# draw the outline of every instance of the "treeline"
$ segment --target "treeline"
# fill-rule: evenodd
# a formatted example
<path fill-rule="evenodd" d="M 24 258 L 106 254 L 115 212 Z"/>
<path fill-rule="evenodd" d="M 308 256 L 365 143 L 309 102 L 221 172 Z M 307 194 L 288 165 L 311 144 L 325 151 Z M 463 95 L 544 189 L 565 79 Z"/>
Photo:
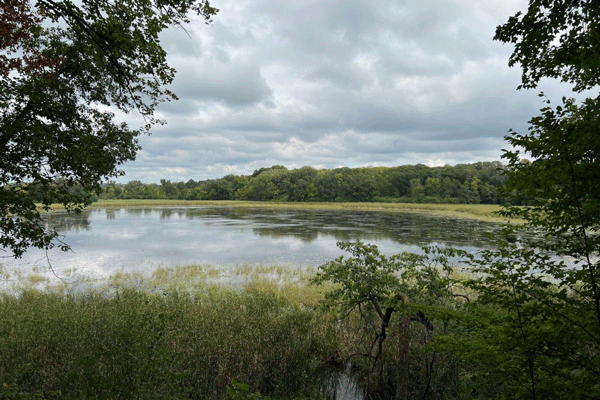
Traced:
<path fill-rule="evenodd" d="M 395 202 L 497 204 L 504 201 L 498 188 L 505 183 L 504 168 L 500 162 L 479 162 L 471 164 L 460 164 L 453 166 L 429 167 L 422 164 L 391 167 L 377 167 L 324 169 L 318 170 L 308 166 L 291 170 L 279 165 L 257 170 L 250 176 L 228 175 L 222 178 L 201 181 L 173 182 L 163 179 L 157 184 L 146 184 L 136 180 L 123 185 L 112 182 L 105 184 L 101 199 L 169 199 L 192 200 L 241 200 L 264 201 L 315 202 Z"/>

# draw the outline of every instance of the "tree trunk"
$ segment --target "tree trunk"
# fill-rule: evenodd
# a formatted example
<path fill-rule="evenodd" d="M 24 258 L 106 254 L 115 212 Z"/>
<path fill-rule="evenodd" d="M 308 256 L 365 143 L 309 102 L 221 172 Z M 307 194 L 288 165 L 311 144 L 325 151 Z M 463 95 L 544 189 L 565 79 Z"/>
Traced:
<path fill-rule="evenodd" d="M 397 385 L 395 399 L 398 400 L 409 400 L 409 362 L 410 326 L 410 316 L 403 316 L 399 322 L 398 365 L 398 370 Z"/>

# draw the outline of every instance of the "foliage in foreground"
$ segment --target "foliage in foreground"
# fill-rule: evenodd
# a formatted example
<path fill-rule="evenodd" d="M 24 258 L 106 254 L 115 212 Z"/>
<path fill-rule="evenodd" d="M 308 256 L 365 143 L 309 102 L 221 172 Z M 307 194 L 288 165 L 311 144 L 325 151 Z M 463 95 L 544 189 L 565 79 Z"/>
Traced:
<path fill-rule="evenodd" d="M 575 100 L 563 97 L 562 104 L 553 107 L 548 99 L 540 114 L 529 120 L 529 133 L 510 132 L 506 139 L 513 149 L 504 152 L 503 158 L 508 160 L 507 194 L 514 199 L 524 199 L 528 206 L 520 208 L 508 207 L 506 214 L 523 218 L 524 227 L 538 234 L 515 244 L 509 228 L 498 250 L 483 252 L 479 258 L 471 257 L 470 263 L 479 275 L 467 284 L 478 293 L 478 303 L 492 312 L 478 315 L 464 329 L 473 340 L 463 346 L 473 360 L 479 360 L 488 376 L 503 380 L 506 388 L 505 397 L 524 399 L 579 399 L 600 398 L 600 201 L 600 150 L 598 138 L 600 127 L 600 97 L 584 99 L 579 105 Z M 543 78 L 557 78 L 572 85 L 576 93 L 597 88 L 600 83 L 600 65 L 598 55 L 598 19 L 600 3 L 583 0 L 567 1 L 530 1 L 526 12 L 519 12 L 497 28 L 495 39 L 516 45 L 508 63 L 522 65 L 522 88 L 536 88 Z M 569 264 L 553 260 L 550 255 L 566 256 L 573 261 Z"/>
<path fill-rule="evenodd" d="M 457 325 L 460 329 L 455 337 L 446 339 L 442 344 L 448 351 L 456 351 L 474 367 L 472 374 L 485 386 L 490 387 L 496 382 L 502 382 L 504 394 L 509 398 L 528 399 L 583 399 L 600 398 L 600 382 L 597 375 L 600 370 L 600 348 L 598 322 L 592 294 L 584 279 L 572 280 L 573 276 L 581 272 L 577 266 L 568 265 L 534 249 L 505 244 L 496 251 L 484 251 L 476 257 L 470 254 L 470 264 L 475 275 L 464 284 L 478 296 L 473 303 L 467 304 L 456 316 Z"/>
<path fill-rule="evenodd" d="M 549 104 L 541 110 L 541 114 L 530 121 L 529 134 L 512 133 L 506 138 L 516 150 L 505 152 L 504 157 L 509 160 L 507 190 L 517 197 L 530 199 L 528 207 L 508 207 L 504 214 L 519 217 L 525 222 L 521 228 L 536 232 L 514 244 L 510 226 L 497 251 L 483 253 L 478 261 L 472 257 L 471 263 L 479 275 L 469 285 L 480 293 L 480 302 L 502 312 L 493 318 L 486 329 L 474 329 L 487 338 L 483 361 L 494 366 L 500 377 L 509 384 L 510 392 L 515 398 L 540 399 L 577 399 L 600 398 L 600 236 L 599 180 L 600 164 L 597 134 L 600 127 L 600 99 L 588 99 L 579 106 L 571 99 L 563 99 L 563 104 L 554 108 Z M 571 263 L 554 261 L 550 255 L 565 256 Z"/>
<path fill-rule="evenodd" d="M 321 266 L 314 279 L 315 283 L 331 282 L 334 286 L 325 293 L 325 305 L 336 312 L 345 325 L 345 334 L 353 337 L 346 360 L 351 362 L 358 371 L 358 380 L 368 399 L 411 398 L 441 399 L 458 397 L 463 390 L 459 373 L 462 367 L 456 357 L 438 352 L 433 346 L 439 335 L 449 334 L 448 315 L 462 304 L 453 297 L 452 289 L 454 268 L 450 259 L 464 253 L 450 249 L 426 249 L 423 255 L 404 253 L 388 257 L 380 253 L 377 247 L 359 242 L 339 242 L 338 246 L 352 255 L 346 258 L 342 256 Z"/>
<path fill-rule="evenodd" d="M 522 248 L 511 242 L 501 242 L 498 250 L 487 250 L 474 254 L 452 249 L 426 249 L 423 255 L 404 253 L 388 257 L 379 253 L 377 246 L 343 242 L 338 246 L 352 254 L 349 258 L 342 257 L 321 266 L 315 282 L 330 282 L 334 284 L 325 294 L 326 305 L 335 310 L 348 338 L 346 356 L 359 371 L 359 383 L 369 399 L 407 398 L 532 399 L 581 399 L 600 398 L 600 385 L 598 378 L 600 351 L 597 319 L 593 291 L 585 279 L 585 271 L 530 248 Z M 453 261 L 463 266 L 459 271 Z"/>
<path fill-rule="evenodd" d="M 92 293 L 82 296 L 26 291 L 17 296 L 3 295 L 0 301 L 0 388 L 0 398 L 58 397 L 67 399 L 152 398 L 220 399 L 227 393 L 227 387 L 234 380 L 247 384 L 254 390 L 283 398 L 324 395 L 334 371 L 321 361 L 336 353 L 339 342 L 329 317 L 313 309 L 291 305 L 283 298 L 257 292 L 239 292 L 223 288 L 213 288 L 191 294 L 177 291 L 153 294 L 129 289 L 120 290 L 112 297 Z"/>

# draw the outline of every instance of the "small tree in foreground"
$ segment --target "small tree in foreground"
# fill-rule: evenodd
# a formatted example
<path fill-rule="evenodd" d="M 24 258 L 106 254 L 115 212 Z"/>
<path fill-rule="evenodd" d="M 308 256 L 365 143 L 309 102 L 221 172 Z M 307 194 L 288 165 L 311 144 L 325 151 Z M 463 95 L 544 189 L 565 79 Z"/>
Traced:
<path fill-rule="evenodd" d="M 474 293 L 473 302 L 465 305 L 455 319 L 459 327 L 451 337 L 439 339 L 440 346 L 465 358 L 471 365 L 470 377 L 479 382 L 474 398 L 488 398 L 489 393 L 496 393 L 512 399 L 581 399 L 600 398 L 600 290 L 598 272 L 600 256 L 600 166 L 597 133 L 600 129 L 600 108 L 597 99 L 588 99 L 578 106 L 573 99 L 563 99 L 563 104 L 553 108 L 548 102 L 539 115 L 531 120 L 528 134 L 511 133 L 506 139 L 515 148 L 502 156 L 508 160 L 506 193 L 508 197 L 527 200 L 527 206 L 508 206 L 502 213 L 507 216 L 516 216 L 524 220 L 520 226 L 507 226 L 498 239 L 498 248 L 468 255 L 465 261 L 471 278 L 461 283 Z"/>
<path fill-rule="evenodd" d="M 563 104 L 553 108 L 548 104 L 530 123 L 529 133 L 524 135 L 513 132 L 506 138 L 515 150 L 505 152 L 503 157 L 508 160 L 506 190 L 510 197 L 527 200 L 527 206 L 509 206 L 503 211 L 503 215 L 520 217 L 524 222 L 519 226 L 507 226 L 498 241 L 498 249 L 467 255 L 466 262 L 471 278 L 462 283 L 475 293 L 472 304 L 467 304 L 456 318 L 461 330 L 443 342 L 446 350 L 452 350 L 469 360 L 480 383 L 486 387 L 499 386 L 505 398 L 532 399 L 579 399 L 600 398 L 600 287 L 599 283 L 600 249 L 600 178 L 599 143 L 596 139 L 600 126 L 600 108 L 598 99 L 588 99 L 578 106 L 573 99 L 563 99 Z M 478 394 L 485 398 L 483 387 Z"/>
<path fill-rule="evenodd" d="M 600 254 L 600 166 L 597 133 L 600 128 L 599 99 L 588 99 L 579 106 L 571 99 L 563 99 L 563 104 L 553 108 L 549 105 L 542 109 L 541 115 L 530 120 L 530 133 L 522 135 L 513 132 L 507 139 L 517 150 L 505 152 L 504 157 L 509 161 L 507 190 L 517 197 L 528 197 L 530 205 L 523 207 L 508 207 L 504 214 L 520 216 L 526 223 L 520 228 L 531 232 L 517 244 L 506 241 L 497 252 L 484 253 L 484 258 L 473 263 L 482 277 L 469 283 L 480 293 L 480 302 L 500 307 L 507 315 L 502 324 L 496 323 L 491 328 L 518 342 L 514 349 L 519 351 L 521 359 L 521 372 L 528 372 L 516 380 L 516 373 L 506 379 L 515 379 L 515 393 L 522 391 L 520 398 L 542 399 L 561 398 L 600 398 L 600 285 L 598 273 Z M 569 263 L 553 259 L 550 255 L 565 256 Z M 502 367 L 511 363 L 499 362 Z M 501 348 L 508 345 L 506 338 Z M 492 340 L 495 346 L 501 342 Z"/>
<path fill-rule="evenodd" d="M 351 253 L 351 258 L 342 256 L 321 266 L 314 279 L 315 283 L 331 282 L 334 287 L 325 294 L 325 305 L 338 309 L 344 327 L 354 326 L 357 330 L 349 335 L 354 335 L 355 348 L 350 349 L 345 362 L 352 361 L 353 365 L 362 369 L 362 382 L 370 397 L 375 397 L 405 399 L 411 394 L 418 394 L 424 398 L 436 391 L 440 392 L 447 389 L 444 384 L 456 379 L 447 379 L 454 372 L 450 369 L 437 368 L 436 361 L 441 357 L 427 347 L 435 329 L 434 317 L 439 316 L 441 307 L 454 303 L 449 275 L 452 270 L 450 258 L 459 255 L 460 251 L 448 249 L 427 249 L 424 255 L 404 253 L 388 257 L 380 253 L 376 246 L 358 242 L 338 242 L 338 248 Z M 423 347 L 419 349 L 419 355 L 411 354 L 411 349 L 419 346 L 416 340 L 410 341 L 418 336 Z M 410 327 L 415 321 L 422 327 L 418 329 Z M 390 343 L 389 337 L 396 339 L 396 345 Z M 444 325 L 437 327 L 438 331 L 444 332 Z M 418 364 L 425 365 L 421 369 Z"/>
<path fill-rule="evenodd" d="M 477 275 L 466 284 L 478 294 L 476 304 L 466 308 L 462 318 L 464 334 L 456 349 L 480 366 L 478 374 L 503 383 L 502 395 L 506 398 L 531 399 L 581 399 L 600 398 L 600 289 L 599 283 L 600 237 L 600 140 L 600 97 L 586 99 L 578 105 L 574 99 L 563 98 L 560 105 L 553 107 L 548 100 L 539 115 L 531 119 L 528 134 L 511 133 L 505 138 L 514 150 L 504 151 L 503 158 L 507 160 L 507 198 L 526 199 L 525 207 L 508 207 L 503 214 L 522 218 L 524 224 L 518 229 L 528 231 L 529 235 L 513 235 L 507 226 L 508 235 L 500 239 L 498 250 L 471 255 L 468 262 Z M 495 39 L 515 46 L 508 65 L 520 64 L 522 68 L 522 88 L 536 88 L 542 78 L 556 78 L 573 85 L 573 90 L 579 92 L 596 88 L 600 83 L 600 60 L 598 56 L 600 3 L 586 0 L 568 1 L 530 1 L 527 11 L 517 13 L 497 29 Z M 565 256 L 569 263 L 559 261 L 555 256 Z"/>

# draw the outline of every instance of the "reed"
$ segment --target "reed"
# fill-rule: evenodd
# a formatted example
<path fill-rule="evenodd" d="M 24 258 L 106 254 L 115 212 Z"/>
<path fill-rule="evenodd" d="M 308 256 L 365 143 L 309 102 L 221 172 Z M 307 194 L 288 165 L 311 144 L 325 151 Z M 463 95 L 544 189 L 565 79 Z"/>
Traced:
<path fill-rule="evenodd" d="M 129 288 L 118 288 L 110 294 L 93 292 L 80 295 L 48 291 L 25 290 L 17 296 L 5 294 L 0 297 L 0 320 L 4 322 L 0 330 L 0 398 L 50 398 L 54 396 L 66 399 L 147 398 L 219 399 L 225 395 L 227 386 L 234 380 L 247 383 L 253 389 L 282 398 L 325 396 L 332 371 L 321 361 L 337 351 L 340 342 L 331 317 L 315 308 L 292 304 L 282 296 L 251 290 L 243 290 L 207 285 L 200 291 L 167 290 L 153 293 Z"/>
<path fill-rule="evenodd" d="M 397 373 L 397 319 L 393 320 L 382 356 L 374 370 L 368 358 L 355 356 L 365 344 L 358 315 L 339 316 L 334 310 L 319 307 L 325 293 L 333 288 L 329 282 L 317 287 L 310 283 L 315 271 L 309 268 L 291 269 L 279 266 L 258 266 L 246 265 L 218 268 L 208 265 L 189 265 L 180 267 L 160 268 L 153 272 L 119 273 L 104 281 L 83 281 L 76 285 L 41 282 L 36 272 L 31 277 L 20 275 L 21 286 L 15 291 L 0 295 L 0 398 L 15 399 L 51 398 L 76 399 L 132 398 L 147 399 L 225 399 L 231 382 L 245 382 L 253 393 L 257 391 L 274 399 L 316 399 L 333 398 L 338 377 L 348 359 L 354 364 L 356 381 L 371 392 L 386 396 Z M 453 355 L 431 353 L 431 332 L 413 329 L 409 364 L 411 380 L 419 387 L 432 380 L 432 399 L 462 398 L 460 371 L 465 370 Z M 451 326 L 444 322 L 436 325 L 435 335 L 448 333 Z"/>

